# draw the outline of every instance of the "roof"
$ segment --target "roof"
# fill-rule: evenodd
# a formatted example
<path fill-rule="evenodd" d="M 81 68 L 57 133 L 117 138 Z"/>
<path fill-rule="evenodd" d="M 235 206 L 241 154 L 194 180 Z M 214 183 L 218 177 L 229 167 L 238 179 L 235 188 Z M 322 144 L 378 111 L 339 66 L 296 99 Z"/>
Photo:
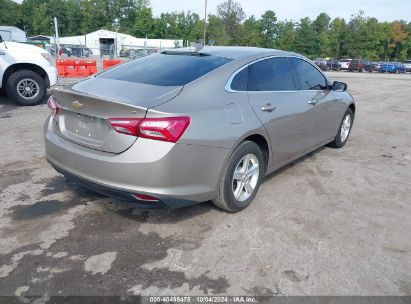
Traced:
<path fill-rule="evenodd" d="M 207 46 L 199 51 L 199 53 L 206 54 L 234 59 L 239 59 L 248 57 L 253 56 L 257 56 L 261 55 L 262 56 L 280 55 L 291 56 L 289 55 L 298 56 L 302 56 L 295 53 L 272 49 L 252 47 L 228 46 Z M 179 51 L 184 52 L 190 51 L 190 48 L 182 48 L 177 50 Z M 174 50 L 172 51 L 178 51 Z"/>
<path fill-rule="evenodd" d="M 12 31 L 16 32 L 16 31 L 20 32 L 24 32 L 24 31 L 17 27 L 13 26 L 0 26 L 0 30 L 7 31 Z"/>

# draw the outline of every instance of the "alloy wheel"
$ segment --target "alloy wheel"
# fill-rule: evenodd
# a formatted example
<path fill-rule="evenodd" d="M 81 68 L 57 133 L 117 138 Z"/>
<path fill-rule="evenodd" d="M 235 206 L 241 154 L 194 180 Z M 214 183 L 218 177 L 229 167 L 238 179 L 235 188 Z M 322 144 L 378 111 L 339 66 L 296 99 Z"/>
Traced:
<path fill-rule="evenodd" d="M 232 192 L 236 200 L 242 202 L 248 199 L 252 194 L 257 186 L 258 181 L 259 177 L 259 162 L 256 156 L 252 154 L 246 154 L 240 161 L 235 168 L 232 180 Z"/>
<path fill-rule="evenodd" d="M 32 79 L 27 78 L 20 80 L 17 84 L 17 92 L 19 96 L 25 99 L 33 99 L 37 97 L 39 95 L 40 91 L 40 87 L 38 83 L 34 80 Z"/>
<path fill-rule="evenodd" d="M 350 132 L 351 127 L 352 123 L 351 115 L 347 114 L 344 118 L 341 128 L 340 135 L 341 142 L 343 142 L 344 143 L 347 139 Z"/>

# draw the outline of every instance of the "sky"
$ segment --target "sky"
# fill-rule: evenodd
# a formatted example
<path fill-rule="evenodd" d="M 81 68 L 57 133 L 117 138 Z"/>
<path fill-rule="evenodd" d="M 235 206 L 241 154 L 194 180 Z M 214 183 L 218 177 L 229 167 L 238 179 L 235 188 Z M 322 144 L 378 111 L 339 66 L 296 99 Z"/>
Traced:
<path fill-rule="evenodd" d="M 335 0 L 337 1 L 329 0 L 235 0 L 241 4 L 247 17 L 252 15 L 259 17 L 267 10 L 271 10 L 275 11 L 278 19 L 283 20 L 287 19 L 297 21 L 302 18 L 307 16 L 314 20 L 321 12 L 326 12 L 331 18 L 342 17 L 349 21 L 351 15 L 356 13 L 360 10 L 365 11 L 365 16 L 375 17 L 380 21 L 384 21 L 405 20 L 411 22 L 411 0 Z M 151 5 L 155 16 L 159 16 L 162 12 L 185 11 L 190 10 L 199 14 L 203 19 L 204 13 L 204 6 L 205 0 L 151 0 Z M 215 15 L 217 5 L 225 0 L 208 0 L 208 12 Z"/>

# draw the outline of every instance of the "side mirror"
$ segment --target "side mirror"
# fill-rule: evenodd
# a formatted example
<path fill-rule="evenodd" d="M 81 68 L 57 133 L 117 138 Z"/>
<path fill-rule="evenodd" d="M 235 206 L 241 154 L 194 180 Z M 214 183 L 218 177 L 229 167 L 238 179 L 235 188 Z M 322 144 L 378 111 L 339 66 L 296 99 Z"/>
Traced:
<path fill-rule="evenodd" d="M 347 84 L 342 82 L 336 81 L 335 81 L 332 86 L 332 89 L 333 91 L 337 91 L 341 92 L 346 91 L 348 86 L 347 85 Z"/>

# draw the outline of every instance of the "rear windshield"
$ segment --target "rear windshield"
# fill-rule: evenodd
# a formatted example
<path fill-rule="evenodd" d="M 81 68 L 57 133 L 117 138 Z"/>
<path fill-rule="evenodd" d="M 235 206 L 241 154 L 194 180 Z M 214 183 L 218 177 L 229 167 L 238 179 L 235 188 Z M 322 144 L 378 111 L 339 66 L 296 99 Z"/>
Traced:
<path fill-rule="evenodd" d="M 169 54 L 163 53 L 161 54 L 156 54 L 137 59 L 130 62 L 109 70 L 99 75 L 99 77 L 118 80 L 140 83 L 158 86 L 180 86 L 185 85 L 206 74 L 231 61 L 233 59 L 223 57 L 208 55 L 178 54 Z"/>

